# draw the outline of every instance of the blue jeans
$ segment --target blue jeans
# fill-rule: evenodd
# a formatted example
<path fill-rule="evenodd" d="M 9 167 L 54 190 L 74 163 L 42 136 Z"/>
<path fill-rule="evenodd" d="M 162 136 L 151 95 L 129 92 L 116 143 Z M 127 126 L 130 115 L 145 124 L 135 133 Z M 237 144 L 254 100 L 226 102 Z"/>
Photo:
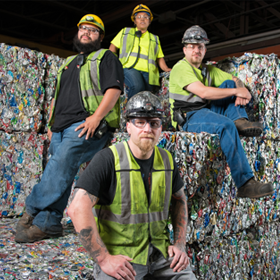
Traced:
<path fill-rule="evenodd" d="M 186 122 L 183 126 L 184 131 L 200 133 L 201 132 L 207 132 L 213 134 L 218 134 L 219 136 L 221 148 L 226 158 L 226 160 L 231 170 L 232 177 L 237 187 L 238 188 L 245 184 L 248 180 L 254 176 L 241 143 L 237 129 L 233 121 L 242 118 L 248 118 L 244 106 L 235 106 L 235 96 L 217 100 L 211 101 L 209 108 L 205 108 L 195 111 L 188 112 L 186 118 Z M 227 79 L 219 88 L 234 88 L 236 84 L 232 81 Z"/>
<path fill-rule="evenodd" d="M 85 121 L 81 122 L 75 123 L 61 132 L 57 133 L 53 133 L 49 150 L 51 156 L 44 171 L 40 182 L 34 186 L 31 193 L 26 199 L 26 212 L 33 217 L 34 217 L 33 224 L 39 227 L 44 232 L 50 234 L 55 234 L 60 233 L 62 229 L 61 220 L 63 216 L 63 212 L 67 205 L 71 190 L 72 185 L 75 177 L 81 164 L 91 160 L 95 153 L 102 149 L 105 145 L 111 134 L 109 131 L 100 139 L 93 137 L 85 140 L 86 133 L 81 138 L 77 137 L 81 130 L 75 132 L 75 128 Z"/>
<path fill-rule="evenodd" d="M 148 91 L 152 91 L 153 87 L 149 84 L 149 73 L 147 72 L 139 71 L 133 68 L 129 69 L 128 68 L 124 68 L 124 81 L 125 85 L 129 87 L 129 89 L 127 93 L 128 95 L 128 100 L 133 96 L 141 91 L 148 90 Z"/>

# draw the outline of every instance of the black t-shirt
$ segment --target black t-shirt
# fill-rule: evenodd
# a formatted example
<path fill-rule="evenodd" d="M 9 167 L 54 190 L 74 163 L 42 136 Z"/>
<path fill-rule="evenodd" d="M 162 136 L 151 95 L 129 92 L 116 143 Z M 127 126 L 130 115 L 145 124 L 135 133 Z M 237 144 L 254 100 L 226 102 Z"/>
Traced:
<path fill-rule="evenodd" d="M 53 132 L 58 132 L 62 131 L 74 123 L 84 120 L 89 116 L 89 113 L 85 110 L 80 92 L 79 83 L 80 68 L 77 67 L 77 57 L 75 57 L 66 70 L 64 70 L 61 76 L 60 89 L 55 106 L 55 120 L 51 130 Z M 123 93 L 123 83 L 124 79 L 122 66 L 118 58 L 110 51 L 106 51 L 100 63 L 99 69 L 101 90 L 103 94 L 110 88 L 119 88 Z"/>
<path fill-rule="evenodd" d="M 99 198 L 98 204 L 103 205 L 110 205 L 114 199 L 116 188 L 116 178 L 114 156 L 112 151 L 108 147 L 98 152 L 93 158 L 77 182 L 76 188 L 81 188 L 85 190 L 89 193 Z M 152 166 L 154 157 L 154 153 L 149 159 L 145 160 L 140 160 L 135 158 L 140 167 L 143 180 L 148 198 L 150 197 L 149 182 L 149 176 Z M 184 184 L 180 176 L 176 163 L 174 161 L 174 168 L 172 184 L 172 194 L 173 194 L 182 188 Z"/>

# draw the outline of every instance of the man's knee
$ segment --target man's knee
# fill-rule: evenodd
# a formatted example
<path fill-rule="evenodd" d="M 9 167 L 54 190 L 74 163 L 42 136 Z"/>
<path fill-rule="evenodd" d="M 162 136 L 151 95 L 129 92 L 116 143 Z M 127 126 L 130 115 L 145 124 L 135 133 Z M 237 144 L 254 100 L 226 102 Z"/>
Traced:
<path fill-rule="evenodd" d="M 221 88 L 236 88 L 236 85 L 234 81 L 232 80 L 226 80 L 218 87 Z"/>

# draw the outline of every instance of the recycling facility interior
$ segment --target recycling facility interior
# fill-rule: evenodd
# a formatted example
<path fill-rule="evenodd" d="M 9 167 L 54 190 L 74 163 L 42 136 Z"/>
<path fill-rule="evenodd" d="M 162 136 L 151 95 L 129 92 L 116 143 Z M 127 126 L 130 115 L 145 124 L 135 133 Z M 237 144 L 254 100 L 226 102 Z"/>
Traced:
<path fill-rule="evenodd" d="M 272 181 L 275 189 L 273 196 L 259 199 L 237 198 L 235 185 L 221 149 L 217 135 L 173 132 L 170 126 L 170 117 L 168 97 L 169 73 L 161 73 L 161 87 L 157 94 L 165 108 L 164 130 L 157 145 L 169 150 L 175 158 L 181 175 L 185 183 L 185 191 L 188 201 L 189 219 L 186 240 L 186 249 L 194 271 L 198 279 L 280 279 L 280 273 L 280 227 L 279 223 L 280 213 L 279 205 L 280 197 L 280 81 L 279 44 L 225 55 L 209 57 L 208 62 L 240 78 L 251 92 L 253 98 L 246 108 L 250 119 L 262 121 L 264 128 L 264 132 L 261 137 L 241 137 L 241 142 L 256 178 L 262 181 Z M 35 183 L 39 180 L 47 160 L 48 141 L 46 134 L 46 122 L 48 118 L 50 102 L 54 90 L 57 70 L 64 61 L 65 56 L 48 46 L 44 52 L 7 44 L 3 40 L 0 49 L 0 167 L 0 279 L 93 279 L 91 273 L 91 263 L 73 231 L 67 229 L 71 222 L 65 210 L 63 222 L 66 236 L 59 239 L 39 242 L 32 245 L 22 245 L 14 243 L 14 233 L 15 225 L 24 209 L 24 201 Z M 128 138 L 125 128 L 124 119 L 121 115 L 121 128 L 114 136 L 112 144 Z M 125 94 L 121 100 L 121 114 L 125 109 L 127 99 Z M 86 166 L 83 165 L 77 175 L 73 186 Z M 171 223 L 169 227 L 171 242 L 173 239 L 173 231 Z M 14 41 L 8 36 L 9 42 L 19 42 L 19 38 Z M 32 42 L 21 41 L 32 46 Z M 170 54 L 170 62 L 174 58 Z"/>

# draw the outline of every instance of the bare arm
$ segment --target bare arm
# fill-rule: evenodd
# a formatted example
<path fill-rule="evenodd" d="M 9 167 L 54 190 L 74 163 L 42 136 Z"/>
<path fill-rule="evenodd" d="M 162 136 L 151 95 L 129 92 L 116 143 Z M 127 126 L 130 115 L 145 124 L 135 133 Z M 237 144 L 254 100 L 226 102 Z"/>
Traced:
<path fill-rule="evenodd" d="M 216 100 L 221 99 L 232 96 L 240 97 L 245 99 L 249 102 L 251 98 L 251 94 L 249 92 L 246 88 L 247 87 L 227 88 L 219 88 L 202 85 L 204 84 L 199 81 L 187 85 L 184 89 L 185 89 L 197 95 L 203 99 L 210 100 Z"/>
<path fill-rule="evenodd" d="M 93 136 L 95 130 L 98 126 L 101 120 L 112 110 L 120 96 L 122 90 L 114 88 L 109 88 L 105 93 L 103 98 L 100 104 L 96 110 L 94 114 L 87 118 L 86 118 L 85 122 L 78 126 L 75 130 L 76 131 L 80 129 L 82 129 L 78 137 L 82 137 L 87 131 L 86 140 L 88 139 L 88 138 Z"/>
<path fill-rule="evenodd" d="M 158 58 L 157 61 L 158 64 L 161 69 L 165 72 L 170 72 L 172 69 L 168 67 L 166 63 L 164 58 L 162 57 L 163 58 Z"/>
<path fill-rule="evenodd" d="M 186 242 L 186 231 L 188 215 L 187 204 L 185 194 L 182 187 L 179 191 L 172 195 L 172 210 L 171 217 L 173 226 L 174 234 L 174 246 L 169 246 L 168 251 L 170 257 L 175 256 L 170 266 L 175 271 L 180 271 L 186 268 L 189 263 L 189 260 L 185 250 Z"/>
<path fill-rule="evenodd" d="M 243 97 L 236 97 L 235 106 L 242 105 L 244 106 L 249 103 L 250 100 L 242 98 Z M 245 88 L 245 86 L 243 82 L 238 78 L 237 77 L 232 75 L 232 79 L 235 83 L 236 84 L 236 88 Z"/>
<path fill-rule="evenodd" d="M 84 247 L 95 262 L 99 264 L 100 268 L 107 274 L 117 279 L 134 279 L 135 273 L 132 265 L 128 262 L 132 260 L 129 257 L 121 255 L 114 256 L 110 255 L 98 232 L 97 226 L 92 211 L 92 207 L 95 206 L 98 201 L 98 198 L 90 194 L 86 191 L 82 189 L 76 189 L 74 195 L 72 202 L 68 210 L 68 213 L 73 223 L 78 234 L 80 240 Z"/>
<path fill-rule="evenodd" d="M 110 45 L 109 50 L 112 51 L 112 52 L 117 54 L 118 50 L 119 50 L 115 45 L 111 44 Z"/>

